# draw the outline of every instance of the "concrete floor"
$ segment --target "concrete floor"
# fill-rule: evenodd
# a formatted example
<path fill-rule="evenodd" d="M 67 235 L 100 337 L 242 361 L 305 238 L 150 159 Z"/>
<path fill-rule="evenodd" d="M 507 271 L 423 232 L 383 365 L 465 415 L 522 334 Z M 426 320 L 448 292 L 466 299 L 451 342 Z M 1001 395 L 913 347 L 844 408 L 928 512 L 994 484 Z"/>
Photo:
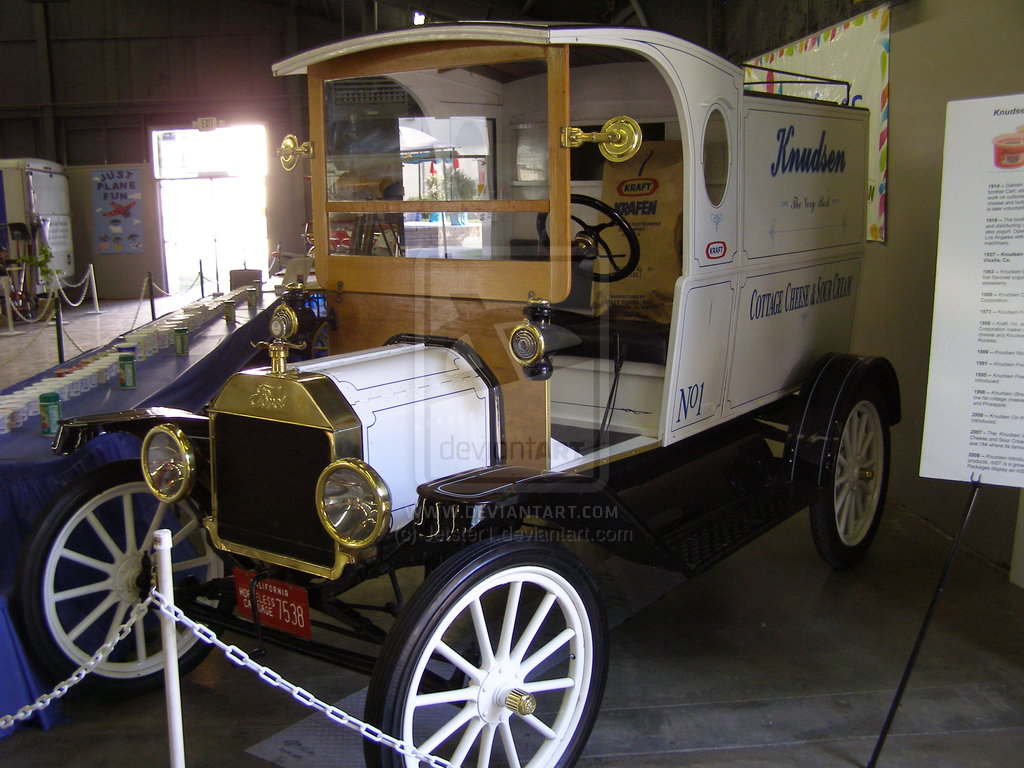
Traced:
<path fill-rule="evenodd" d="M 645 767 L 865 766 L 948 550 L 948 539 L 912 515 L 890 508 L 867 561 L 849 572 L 831 573 L 815 555 L 802 513 L 694 581 L 677 585 L 612 630 L 612 657 L 604 706 L 580 765 Z M 1004 574 L 965 552 L 957 562 L 879 766 L 982 767 L 1010 768 L 1024 763 L 1024 591 L 1010 584 Z M 218 655 L 212 655 L 182 682 L 187 763 L 191 768 L 269 765 L 245 750 L 299 721 L 323 727 L 322 718 Z M 0 743 L 0 762 L 4 767 L 167 765 L 165 711 L 161 693 L 122 703 L 72 696 L 63 704 L 70 721 L 46 733 L 27 725 Z M 362 689 L 365 678 L 275 649 L 262 661 L 330 703 Z M 611 603 L 644 577 L 663 578 L 642 568 L 626 583 L 605 585 Z M 354 735 L 347 744 L 339 755 L 359 754 Z M 291 749 L 301 755 L 304 745 L 293 738 Z M 247 649 L 252 641 L 230 637 Z M 338 765 L 357 765 L 348 757 Z"/>
<path fill-rule="evenodd" d="M 619 619 L 612 633 L 612 659 L 603 709 L 580 764 L 584 766 L 676 767 L 681 766 L 865 766 L 948 550 L 949 540 L 909 512 L 889 508 L 867 562 L 849 572 L 833 573 L 815 555 L 803 513 L 690 583 L 677 584 L 676 576 L 612 561 L 599 566 L 606 602 Z M 1009 583 L 1005 574 L 966 552 L 957 562 L 879 766 L 958 766 L 1010 768 L 1024 763 L 1024 591 Z M 183 681 L 187 764 L 193 768 L 269 765 L 245 750 L 299 722 L 324 730 L 326 721 L 215 653 Z M 6 767 L 167 765 L 165 710 L 161 693 L 122 703 L 71 695 L 62 705 L 69 721 L 46 733 L 27 724 L 0 742 L 0 764 Z M 365 687 L 363 677 L 274 648 L 263 662 L 327 701 L 337 702 Z M 55 364 L 54 327 L 0 340 L 0 389 Z M 68 334 L 83 347 L 99 345 L 149 317 L 149 306 L 130 301 L 103 303 L 104 315 L 90 315 L 85 308 L 68 312 Z M 345 734 L 341 765 L 358 765 L 359 740 Z M 188 299 L 177 297 L 158 300 L 159 313 L 174 310 Z M 641 593 L 641 608 L 631 609 L 631 589 Z M 228 640 L 248 649 L 253 641 L 229 635 Z M 964 499 L 949 500 L 956 509 Z"/>

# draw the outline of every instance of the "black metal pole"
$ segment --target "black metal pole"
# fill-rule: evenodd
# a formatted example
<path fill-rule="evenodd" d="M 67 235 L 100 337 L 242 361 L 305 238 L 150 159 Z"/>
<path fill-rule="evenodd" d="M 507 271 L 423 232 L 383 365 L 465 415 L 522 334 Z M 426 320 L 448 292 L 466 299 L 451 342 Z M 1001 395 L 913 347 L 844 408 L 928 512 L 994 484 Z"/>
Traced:
<path fill-rule="evenodd" d="M 147 279 L 149 299 L 151 314 L 151 319 L 155 322 L 157 316 L 156 313 L 154 290 L 154 284 L 151 272 L 147 272 Z"/>
<path fill-rule="evenodd" d="M 201 298 L 205 298 L 205 288 L 204 281 L 202 260 L 199 260 L 199 271 L 198 275 L 201 294 Z"/>
<path fill-rule="evenodd" d="M 58 290 L 54 295 L 55 301 L 55 320 L 57 348 L 58 363 L 65 363 L 65 352 L 63 334 L 63 323 L 61 298 Z"/>
<path fill-rule="evenodd" d="M 908 683 L 937 605 L 942 594 L 952 566 L 959 549 L 975 504 L 980 488 L 980 477 L 977 481 L 972 479 L 972 489 L 959 530 L 953 542 L 916 640 L 884 722 L 873 752 L 866 768 L 875 768 L 876 764 Z"/>

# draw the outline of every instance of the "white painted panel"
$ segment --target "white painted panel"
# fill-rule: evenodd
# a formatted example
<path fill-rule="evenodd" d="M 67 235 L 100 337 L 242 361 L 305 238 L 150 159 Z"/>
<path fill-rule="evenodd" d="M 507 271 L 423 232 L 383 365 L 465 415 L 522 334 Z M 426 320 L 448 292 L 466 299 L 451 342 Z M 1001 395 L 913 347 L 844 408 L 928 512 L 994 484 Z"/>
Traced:
<path fill-rule="evenodd" d="M 744 123 L 744 245 L 748 258 L 754 259 L 861 243 L 864 237 L 866 194 L 865 166 L 867 147 L 867 113 L 853 110 L 836 117 L 836 109 L 816 105 L 768 103 L 764 106 L 748 106 L 756 100 L 750 97 Z"/>
<path fill-rule="evenodd" d="M 722 399 L 724 395 L 726 364 L 734 302 L 735 286 L 729 277 L 700 281 L 685 279 L 676 282 L 675 305 L 678 321 L 672 337 L 673 345 L 670 350 L 669 368 L 674 374 L 668 379 L 665 400 L 668 404 L 663 419 L 666 445 L 703 429 L 722 419 Z"/>
<path fill-rule="evenodd" d="M 750 275 L 738 290 L 736 342 L 733 349 L 726 406 L 732 412 L 746 411 L 796 388 L 815 361 L 827 352 L 848 350 L 859 278 L 860 260 L 857 256 L 844 259 L 826 261 L 813 266 L 771 271 Z"/>

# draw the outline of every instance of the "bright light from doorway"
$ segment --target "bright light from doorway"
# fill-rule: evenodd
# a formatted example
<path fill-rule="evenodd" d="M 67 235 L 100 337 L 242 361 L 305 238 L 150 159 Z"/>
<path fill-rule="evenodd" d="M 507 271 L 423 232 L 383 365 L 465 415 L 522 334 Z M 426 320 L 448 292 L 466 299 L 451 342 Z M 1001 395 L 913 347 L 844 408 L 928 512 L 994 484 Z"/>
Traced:
<path fill-rule="evenodd" d="M 222 176 L 244 177 L 249 176 L 266 177 L 268 169 L 266 128 L 261 125 L 242 125 L 218 128 L 210 131 L 191 129 L 153 132 L 154 172 L 158 180 Z"/>
<path fill-rule="evenodd" d="M 240 269 L 265 269 L 269 251 L 266 215 L 266 181 L 268 158 L 266 131 L 263 125 L 225 126 L 209 131 L 186 129 L 153 132 L 154 170 L 160 189 L 160 211 L 168 284 L 174 293 L 195 283 L 201 264 L 208 291 L 229 289 L 230 271 Z"/>

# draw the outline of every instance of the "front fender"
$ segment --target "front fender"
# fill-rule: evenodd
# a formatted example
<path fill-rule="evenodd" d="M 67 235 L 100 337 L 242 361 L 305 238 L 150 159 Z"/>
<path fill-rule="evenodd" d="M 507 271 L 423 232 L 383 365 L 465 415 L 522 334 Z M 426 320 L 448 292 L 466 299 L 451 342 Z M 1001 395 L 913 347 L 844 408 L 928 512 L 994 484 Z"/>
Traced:
<path fill-rule="evenodd" d="M 466 471 L 418 486 L 419 502 L 412 526 L 424 541 L 456 543 L 461 539 L 468 540 L 486 526 L 501 531 L 516 529 L 526 523 L 543 523 L 537 534 L 550 538 L 589 541 L 633 561 L 668 567 L 674 562 L 670 552 L 656 539 L 642 522 L 618 496 L 597 479 L 584 475 L 539 470 L 520 466 L 491 466 Z"/>
<path fill-rule="evenodd" d="M 125 432 L 142 438 L 156 425 L 172 422 L 190 437 L 203 440 L 209 437 L 208 417 L 179 409 L 154 407 L 62 419 L 52 445 L 53 452 L 59 455 L 70 454 L 90 440 L 103 432 Z"/>

